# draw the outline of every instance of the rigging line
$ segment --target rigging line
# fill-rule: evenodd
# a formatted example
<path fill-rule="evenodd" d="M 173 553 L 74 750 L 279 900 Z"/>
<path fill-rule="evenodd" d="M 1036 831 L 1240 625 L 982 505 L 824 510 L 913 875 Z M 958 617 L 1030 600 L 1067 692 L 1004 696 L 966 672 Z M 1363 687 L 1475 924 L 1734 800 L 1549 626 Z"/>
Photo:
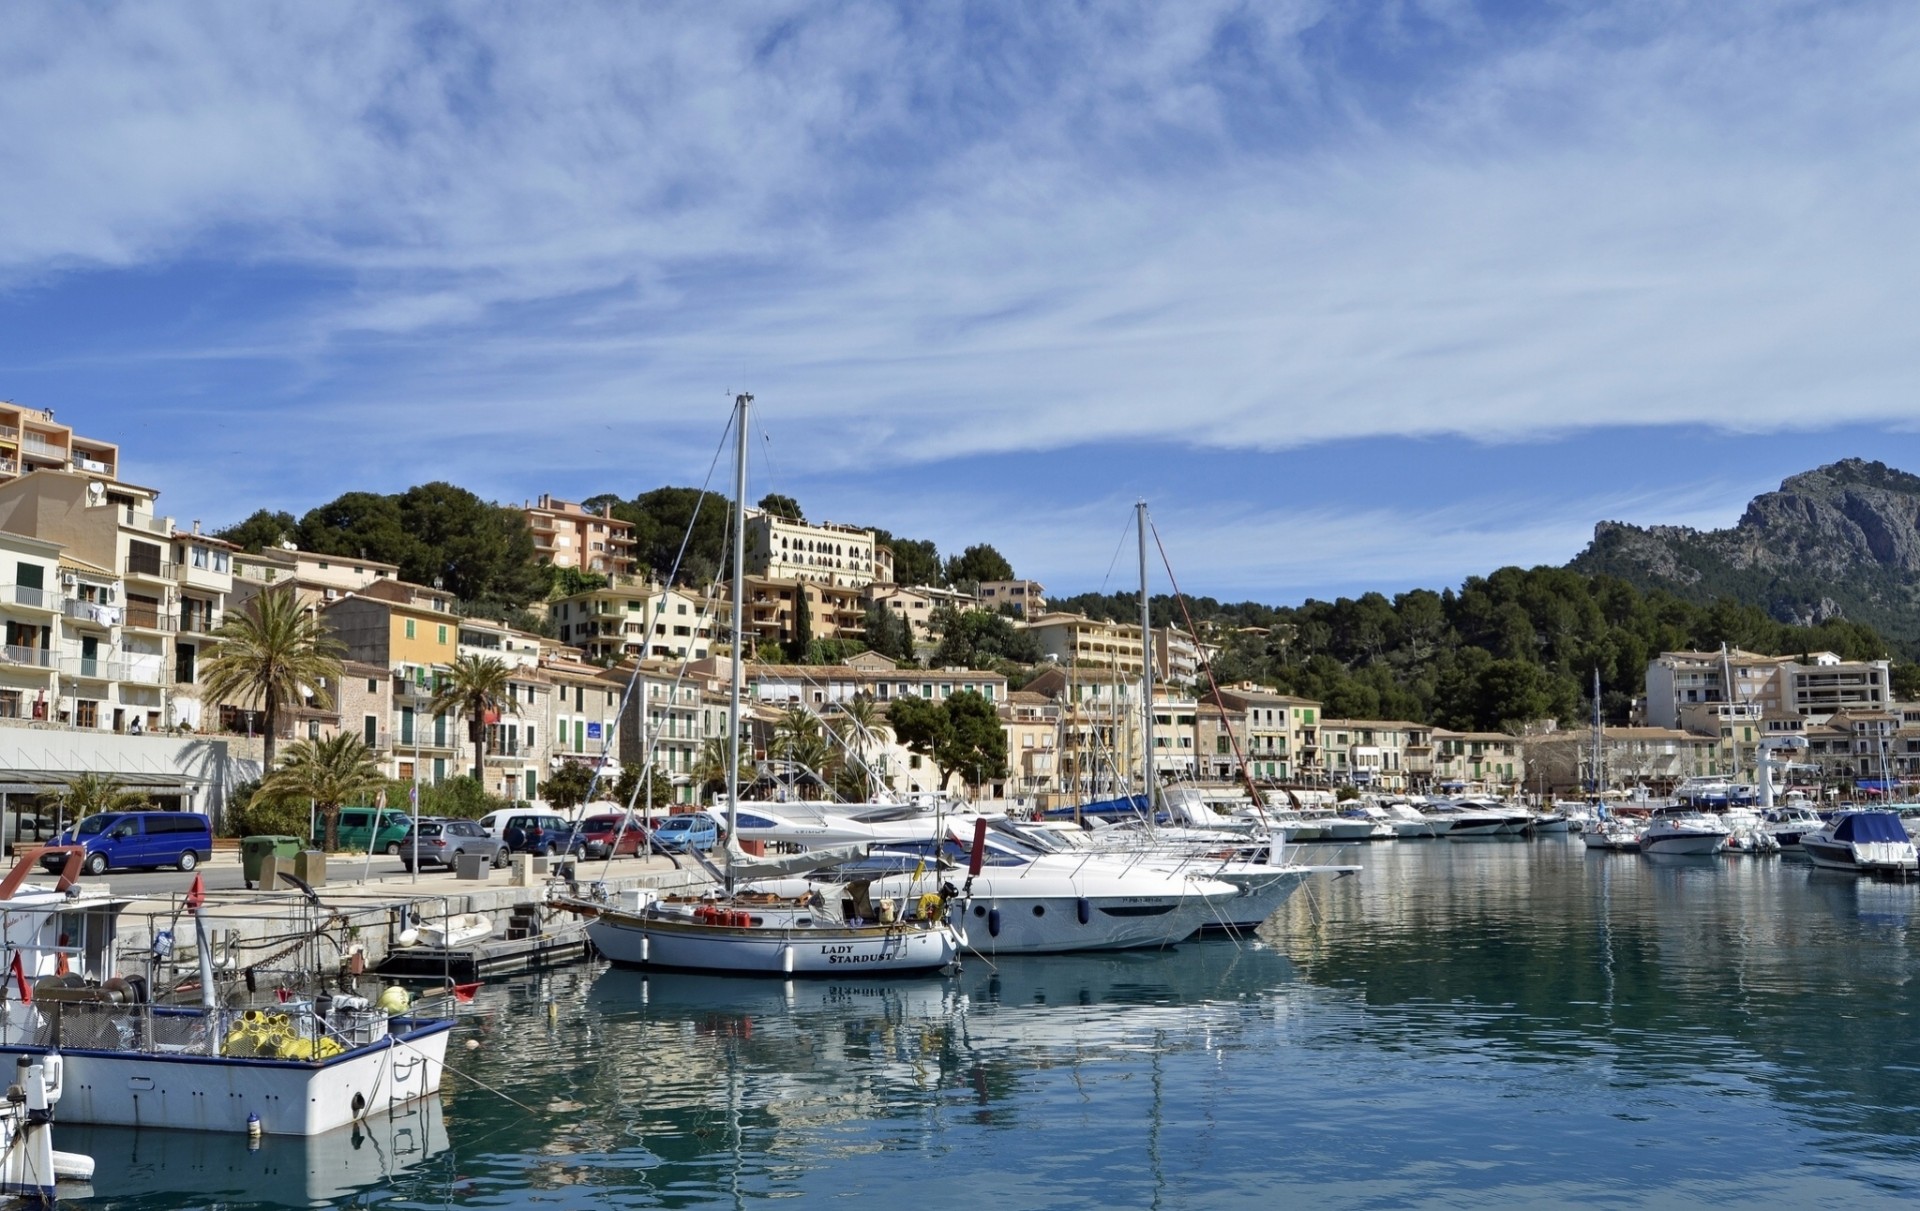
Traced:
<path fill-rule="evenodd" d="M 1209 690 L 1215 705 L 1221 713 L 1221 721 L 1250 796 L 1253 809 L 1263 825 L 1270 828 L 1264 809 L 1264 799 L 1253 778 L 1249 764 L 1240 749 L 1239 738 L 1229 723 L 1227 710 L 1213 675 L 1212 661 L 1208 660 L 1201 663 L 1206 673 Z M 1187 625 L 1188 634 L 1193 636 L 1197 648 L 1199 640 L 1184 594 L 1180 589 L 1162 540 L 1154 523 L 1149 520 L 1148 525 L 1168 575 L 1174 598 Z M 1171 636 L 1169 642 L 1169 669 L 1171 669 Z"/>
<path fill-rule="evenodd" d="M 698 518 L 709 494 L 707 490 L 727 445 L 727 435 L 733 430 L 734 419 L 731 413 L 695 501 L 694 509 L 662 589 L 663 594 L 677 579 L 697 524 Z M 598 788 L 613 740 L 612 735 L 603 735 L 601 758 L 596 764 L 586 792 L 586 802 L 591 802 L 594 791 Z M 615 728 L 623 717 L 640 676 L 640 661 L 636 660 L 633 674 L 630 678 L 614 718 Z M 569 834 L 569 846 L 578 829 L 577 823 Z"/>
<path fill-rule="evenodd" d="M 1129 534 L 1133 533 L 1134 527 L 1134 522 L 1130 518 L 1119 534 L 1107 571 L 1102 580 L 1100 592 L 1104 597 L 1108 585 L 1111 581 L 1121 551 Z"/>

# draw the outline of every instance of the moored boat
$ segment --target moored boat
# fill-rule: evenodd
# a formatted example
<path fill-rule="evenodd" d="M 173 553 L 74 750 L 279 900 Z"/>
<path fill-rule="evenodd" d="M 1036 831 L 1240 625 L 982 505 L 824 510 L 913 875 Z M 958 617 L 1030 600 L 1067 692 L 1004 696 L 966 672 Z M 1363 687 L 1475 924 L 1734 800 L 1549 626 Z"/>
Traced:
<path fill-rule="evenodd" d="M 1920 870 L 1920 861 L 1915 847 L 1895 813 L 1881 810 L 1858 810 L 1837 813 L 1824 828 L 1801 835 L 1800 848 L 1814 864 L 1823 868 L 1864 873 L 1910 874 Z"/>
<path fill-rule="evenodd" d="M 1642 854 L 1689 855 L 1710 855 L 1721 852 L 1733 831 L 1722 819 L 1684 808 L 1671 808 L 1654 812 L 1638 841 Z"/>

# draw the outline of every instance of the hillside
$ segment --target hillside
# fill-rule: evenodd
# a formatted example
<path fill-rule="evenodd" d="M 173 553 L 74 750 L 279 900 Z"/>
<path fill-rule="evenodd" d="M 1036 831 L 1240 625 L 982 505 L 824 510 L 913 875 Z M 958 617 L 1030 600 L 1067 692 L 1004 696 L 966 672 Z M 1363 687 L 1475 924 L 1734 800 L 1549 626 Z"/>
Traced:
<path fill-rule="evenodd" d="M 1843 618 L 1873 627 L 1902 657 L 1920 657 L 1920 477 L 1866 460 L 1848 459 L 1788 478 L 1778 490 L 1756 497 L 1733 528 L 1709 531 L 1667 526 L 1640 527 L 1612 521 L 1598 523 L 1592 544 L 1569 564 L 1571 571 L 1620 578 L 1643 589 L 1661 589 L 1700 604 L 1722 597 L 1759 607 L 1781 622 L 1806 626 Z"/>

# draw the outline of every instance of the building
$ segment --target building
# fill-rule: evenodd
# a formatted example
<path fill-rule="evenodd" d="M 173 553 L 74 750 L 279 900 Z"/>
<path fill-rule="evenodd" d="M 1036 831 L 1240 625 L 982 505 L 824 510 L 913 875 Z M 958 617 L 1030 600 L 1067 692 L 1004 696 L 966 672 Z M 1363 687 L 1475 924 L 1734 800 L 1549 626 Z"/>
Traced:
<path fill-rule="evenodd" d="M 536 502 L 523 506 L 527 524 L 533 538 L 537 557 L 557 568 L 573 568 L 606 576 L 631 576 L 636 570 L 636 543 L 633 524 L 592 509 L 544 494 Z"/>
<path fill-rule="evenodd" d="M 725 616 L 725 605 L 631 576 L 618 576 L 605 586 L 549 601 L 547 615 L 561 642 L 579 649 L 589 660 L 606 663 L 627 659 L 691 661 L 709 657 L 716 628 L 715 615 Z"/>
<path fill-rule="evenodd" d="M 1652 727 L 1673 728 L 1680 726 L 1680 710 L 1687 705 L 1718 702 L 1758 704 L 1765 719 L 1817 718 L 1846 709 L 1887 710 L 1891 702 L 1890 661 L 1845 661 L 1832 652 L 1812 652 L 1803 659 L 1761 655 L 1736 649 L 1714 652 L 1664 652 L 1648 664 L 1646 676 L 1646 720 Z"/>
<path fill-rule="evenodd" d="M 1526 788 L 1527 766 L 1523 738 L 1503 733 L 1479 732 L 1457 732 L 1435 728 L 1432 732 L 1433 758 L 1433 785 L 1440 790 L 1483 789 L 1494 793 L 1515 794 Z M 1666 729 L 1625 729 L 1659 734 L 1664 737 L 1686 737 L 1687 733 Z"/>
<path fill-rule="evenodd" d="M 1604 789 L 1617 791 L 1643 789 L 1652 794 L 1666 794 L 1687 778 L 1718 773 L 1720 738 L 1677 729 L 1638 726 L 1603 728 L 1600 742 Z M 1590 730 L 1548 732 L 1521 740 L 1525 765 L 1517 767 L 1514 785 L 1545 796 L 1590 794 L 1594 786 L 1593 756 L 1594 738 Z M 1500 741 L 1516 741 L 1514 737 L 1438 731 L 1435 742 L 1445 751 L 1443 767 L 1448 784 L 1473 782 L 1471 747 L 1476 736 L 1485 738 L 1482 769 L 1492 761 L 1499 777 L 1487 785 L 1501 787 L 1504 783 L 1505 755 L 1497 751 Z"/>
<path fill-rule="evenodd" d="M 304 608 L 316 609 L 350 592 L 361 592 L 380 580 L 400 581 L 398 565 L 358 557 L 329 555 L 288 548 L 268 548 L 256 553 L 236 549 L 232 553 L 233 593 L 231 604 L 238 607 L 262 589 L 292 586 Z"/>
<path fill-rule="evenodd" d="M 1139 625 L 1091 619 L 1079 614 L 1053 612 L 1030 620 L 1027 628 L 1037 641 L 1045 658 L 1066 665 L 1113 670 L 1139 681 L 1143 673 L 1143 649 Z"/>
<path fill-rule="evenodd" d="M 1178 627 L 1154 627 L 1155 675 L 1160 681 L 1192 686 L 1198 679 L 1203 655 L 1201 646 L 1192 635 Z"/>
<path fill-rule="evenodd" d="M 53 409 L 40 410 L 0 400 L 0 479 L 16 478 L 40 470 L 76 472 L 108 481 L 117 479 L 121 462 L 117 445 L 76 436 L 71 428 L 55 421 Z"/>
<path fill-rule="evenodd" d="M 802 580 L 836 587 L 860 589 L 878 579 L 874 531 L 831 523 L 813 524 L 793 521 L 759 510 L 746 511 L 745 563 L 750 576 L 776 581 Z"/>
<path fill-rule="evenodd" d="M 629 678 L 625 709 L 619 716 L 619 747 L 625 763 L 651 768 L 669 779 L 674 803 L 694 804 L 699 796 L 694 774 L 707 738 L 726 736 L 727 698 L 713 689 L 707 677 L 692 675 L 678 663 L 648 661 L 623 666 L 613 671 Z"/>
<path fill-rule="evenodd" d="M 1330 781 L 1397 794 L 1427 790 L 1433 776 L 1433 728 L 1427 725 L 1403 721 L 1321 719 L 1319 726 L 1321 760 Z"/>
<path fill-rule="evenodd" d="M 1219 689 L 1220 702 L 1230 711 L 1240 712 L 1244 721 L 1237 733 L 1245 742 L 1244 757 L 1255 780 L 1268 782 L 1299 782 L 1319 780 L 1329 775 L 1322 761 L 1319 717 L 1321 704 L 1317 701 L 1286 695 L 1247 682 Z M 1220 754 L 1216 751 L 1209 759 L 1217 763 Z M 1224 734 L 1216 732 L 1216 747 Z"/>
<path fill-rule="evenodd" d="M 1022 690 L 1009 692 L 1000 712 L 1008 740 L 1008 778 L 1004 796 L 1025 803 L 1044 803 L 1057 784 L 1058 770 L 1058 741 L 1061 723 L 1061 711 L 1058 703 L 1042 694 Z"/>
<path fill-rule="evenodd" d="M 941 609 L 972 610 L 983 608 L 983 602 L 961 591 L 933 586 L 900 586 L 875 582 L 868 586 L 862 597 L 868 605 L 884 609 L 905 620 L 916 643 L 929 643 L 937 637 L 939 631 L 932 624 L 935 612 Z"/>
<path fill-rule="evenodd" d="M 750 575 L 746 579 L 746 599 L 743 604 L 743 627 L 756 643 L 794 644 L 800 631 L 799 602 L 805 600 L 808 638 L 823 639 L 864 635 L 866 606 L 863 587 L 841 584 L 822 579 L 784 579 Z M 730 619 L 731 601 L 715 607 Z"/>
<path fill-rule="evenodd" d="M 1044 586 L 1033 580 L 1016 579 L 1010 580 L 981 582 L 978 588 L 978 600 L 981 607 L 994 612 L 1005 612 L 1022 619 L 1035 619 L 1045 614 L 1047 601 Z"/>
<path fill-rule="evenodd" d="M 60 544 L 14 534 L 0 532 L 0 620 L 4 620 L 4 646 L 0 646 L 0 719 L 51 719 L 60 706 L 59 663 L 65 640 L 63 624 L 67 598 L 61 591 L 62 575 Z"/>

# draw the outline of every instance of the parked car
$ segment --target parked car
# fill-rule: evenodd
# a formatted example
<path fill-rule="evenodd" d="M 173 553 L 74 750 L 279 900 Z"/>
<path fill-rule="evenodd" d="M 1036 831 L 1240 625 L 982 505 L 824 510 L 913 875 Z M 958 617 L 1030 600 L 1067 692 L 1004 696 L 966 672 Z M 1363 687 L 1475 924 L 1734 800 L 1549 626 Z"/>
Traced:
<path fill-rule="evenodd" d="M 579 826 L 581 835 L 585 841 L 583 856 L 593 860 L 644 853 L 650 848 L 648 829 L 640 816 L 622 813 L 608 813 L 587 817 Z"/>
<path fill-rule="evenodd" d="M 339 812 L 338 829 L 338 843 L 341 850 L 351 852 L 377 852 L 392 855 L 399 853 L 399 842 L 411 826 L 411 819 L 405 811 L 394 809 L 377 809 L 366 807 L 342 807 Z"/>
<path fill-rule="evenodd" d="M 653 830 L 651 836 L 652 844 L 658 849 L 685 852 L 691 849 L 709 850 L 718 843 L 719 829 L 713 818 L 703 812 L 669 816 Z"/>
<path fill-rule="evenodd" d="M 96 876 L 114 868 L 175 866 L 184 872 L 211 858 L 212 836 L 209 817 L 196 813 L 154 811 L 98 813 L 85 818 L 54 840 L 55 845 L 82 845 L 86 851 L 81 870 Z M 67 858 L 65 853 L 49 853 L 40 860 L 49 872 L 60 872 Z"/>
<path fill-rule="evenodd" d="M 558 815 L 523 812 L 507 816 L 500 834 L 509 851 L 550 855 L 562 853 L 579 854 L 585 849 L 585 839 L 573 825 Z"/>
<path fill-rule="evenodd" d="M 400 838 L 399 852 L 402 868 L 413 870 L 416 851 L 420 866 L 436 863 L 451 868 L 461 854 L 483 854 L 495 868 L 507 866 L 508 854 L 505 842 L 486 833 L 476 821 L 461 819 L 422 819 L 415 830 Z"/>

